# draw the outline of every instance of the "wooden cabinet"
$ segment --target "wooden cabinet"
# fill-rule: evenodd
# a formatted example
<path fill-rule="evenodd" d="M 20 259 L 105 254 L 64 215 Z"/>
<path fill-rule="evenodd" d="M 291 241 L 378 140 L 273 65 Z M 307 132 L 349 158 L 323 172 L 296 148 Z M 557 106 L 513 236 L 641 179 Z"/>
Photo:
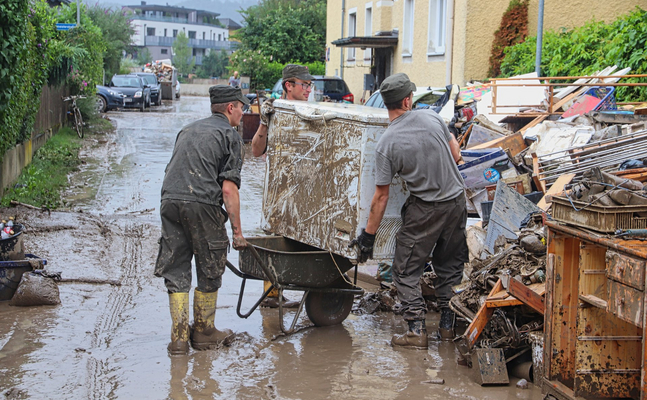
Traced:
<path fill-rule="evenodd" d="M 612 239 L 549 221 L 546 300 L 544 357 L 545 361 L 543 390 L 560 399 L 627 398 L 647 400 L 647 354 L 645 350 L 645 272 L 647 256 L 647 241 Z"/>

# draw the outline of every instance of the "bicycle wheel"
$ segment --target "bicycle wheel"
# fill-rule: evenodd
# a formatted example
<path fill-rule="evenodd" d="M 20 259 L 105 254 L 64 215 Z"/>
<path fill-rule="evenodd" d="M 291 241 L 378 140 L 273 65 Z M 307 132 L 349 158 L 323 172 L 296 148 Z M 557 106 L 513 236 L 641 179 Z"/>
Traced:
<path fill-rule="evenodd" d="M 83 122 L 81 114 L 79 109 L 75 107 L 74 112 L 75 124 L 75 128 L 79 137 L 79 138 L 83 138 Z"/>

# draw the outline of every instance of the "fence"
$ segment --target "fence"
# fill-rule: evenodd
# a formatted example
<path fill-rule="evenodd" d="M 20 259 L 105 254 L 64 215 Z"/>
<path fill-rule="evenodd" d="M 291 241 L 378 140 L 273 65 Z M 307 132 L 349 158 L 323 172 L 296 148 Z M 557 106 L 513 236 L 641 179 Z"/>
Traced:
<path fill-rule="evenodd" d="M 31 163 L 33 155 L 40 147 L 46 143 L 49 138 L 65 124 L 66 118 L 66 106 L 61 97 L 69 95 L 69 90 L 65 87 L 55 88 L 44 86 L 40 98 L 40 106 L 35 118 L 34 126 L 32 132 L 31 138 L 8 150 L 4 155 L 0 164 L 0 197 L 3 196 L 6 188 L 17 180 L 24 167 Z"/>

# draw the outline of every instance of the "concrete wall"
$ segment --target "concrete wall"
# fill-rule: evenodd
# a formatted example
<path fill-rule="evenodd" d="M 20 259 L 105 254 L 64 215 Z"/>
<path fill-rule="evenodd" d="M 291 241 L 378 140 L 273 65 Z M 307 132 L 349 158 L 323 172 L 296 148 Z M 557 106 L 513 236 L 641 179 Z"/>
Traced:
<path fill-rule="evenodd" d="M 212 86 L 221 84 L 228 85 L 228 79 L 192 79 L 190 83 L 181 83 L 181 87 L 180 91 L 181 95 L 200 96 L 209 96 L 209 88 Z M 250 77 L 241 77 L 242 94 L 246 94 L 249 93 L 249 89 Z"/>

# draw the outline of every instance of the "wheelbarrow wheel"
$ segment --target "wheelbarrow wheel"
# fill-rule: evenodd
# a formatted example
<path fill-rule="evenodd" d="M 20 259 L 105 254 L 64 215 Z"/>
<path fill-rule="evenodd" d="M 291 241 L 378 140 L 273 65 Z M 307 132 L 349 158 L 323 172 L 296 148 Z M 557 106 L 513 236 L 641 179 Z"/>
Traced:
<path fill-rule="evenodd" d="M 314 292 L 309 292 L 305 304 L 306 312 L 310 320 L 317 326 L 326 326 L 337 325 L 344 321 L 351 311 L 353 304 L 353 295 L 349 293 L 336 293 Z"/>

